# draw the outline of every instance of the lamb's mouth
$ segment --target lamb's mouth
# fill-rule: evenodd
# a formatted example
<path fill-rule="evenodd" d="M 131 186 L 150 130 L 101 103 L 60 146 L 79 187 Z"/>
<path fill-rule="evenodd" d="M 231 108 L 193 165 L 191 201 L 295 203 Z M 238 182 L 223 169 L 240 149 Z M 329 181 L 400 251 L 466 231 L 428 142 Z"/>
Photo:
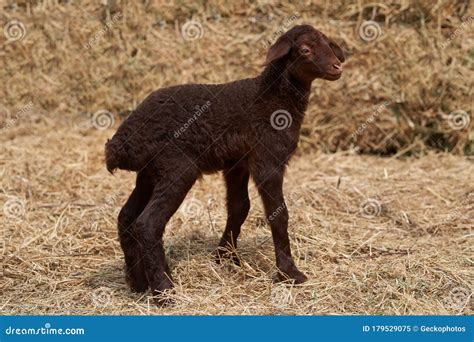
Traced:
<path fill-rule="evenodd" d="M 342 70 L 341 72 L 335 73 L 326 73 L 325 78 L 325 79 L 330 80 L 336 80 L 340 78 L 342 74 Z"/>

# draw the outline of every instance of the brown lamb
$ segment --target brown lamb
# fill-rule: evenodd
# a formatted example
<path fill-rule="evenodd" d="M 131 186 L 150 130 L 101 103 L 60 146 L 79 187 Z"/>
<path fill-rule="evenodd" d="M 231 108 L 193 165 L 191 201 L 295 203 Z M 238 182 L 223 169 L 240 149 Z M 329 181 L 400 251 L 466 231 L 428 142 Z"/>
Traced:
<path fill-rule="evenodd" d="M 159 304 L 164 304 L 162 293 L 174 286 L 165 256 L 162 239 L 166 224 L 178 208 L 197 179 L 202 175 L 222 170 L 227 188 L 227 224 L 215 254 L 217 259 L 228 258 L 239 264 L 235 250 L 242 225 L 249 212 L 248 182 L 251 175 L 258 189 L 271 230 L 275 248 L 276 262 L 280 279 L 289 279 L 298 284 L 308 280 L 297 268 L 292 257 L 288 233 L 288 213 L 284 200 L 282 188 L 285 167 L 297 146 L 301 126 L 308 103 L 312 80 L 319 78 L 332 81 L 340 78 L 345 58 L 340 46 L 310 25 L 298 25 L 282 35 L 269 49 L 263 71 L 259 76 L 222 84 L 191 84 L 175 86 L 154 91 L 142 102 L 120 126 L 112 139 L 106 143 L 106 166 L 111 173 L 117 168 L 137 172 L 136 186 L 118 217 L 119 238 L 125 257 L 127 281 L 133 291 L 144 292 L 150 287 Z"/>

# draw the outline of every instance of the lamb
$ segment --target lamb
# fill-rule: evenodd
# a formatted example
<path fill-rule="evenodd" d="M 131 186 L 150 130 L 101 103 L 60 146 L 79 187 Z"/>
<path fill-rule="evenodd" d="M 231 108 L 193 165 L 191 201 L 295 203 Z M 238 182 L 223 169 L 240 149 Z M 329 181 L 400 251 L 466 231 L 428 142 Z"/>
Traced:
<path fill-rule="evenodd" d="M 299 284 L 307 280 L 306 276 L 298 270 L 292 257 L 287 229 L 289 218 L 282 189 L 285 168 L 297 146 L 300 128 L 308 105 L 311 83 L 316 78 L 333 81 L 340 78 L 345 57 L 341 48 L 332 40 L 310 25 L 298 25 L 286 32 L 269 48 L 263 70 L 259 76 L 222 84 L 189 84 L 169 87 L 152 92 L 130 115 L 120 126 L 112 139 L 107 141 L 105 150 L 107 170 L 112 173 L 116 168 L 137 172 L 136 186 L 118 216 L 119 239 L 125 256 L 126 279 L 132 291 L 143 292 L 150 288 L 159 305 L 167 304 L 162 293 L 174 286 L 165 256 L 162 239 L 166 224 L 179 207 L 190 189 L 200 176 L 222 170 L 227 190 L 227 223 L 215 255 L 218 261 L 228 258 L 238 264 L 239 260 L 235 252 L 239 235 L 250 208 L 248 189 L 249 178 L 253 178 L 263 203 L 266 217 L 271 229 L 279 278 Z"/>

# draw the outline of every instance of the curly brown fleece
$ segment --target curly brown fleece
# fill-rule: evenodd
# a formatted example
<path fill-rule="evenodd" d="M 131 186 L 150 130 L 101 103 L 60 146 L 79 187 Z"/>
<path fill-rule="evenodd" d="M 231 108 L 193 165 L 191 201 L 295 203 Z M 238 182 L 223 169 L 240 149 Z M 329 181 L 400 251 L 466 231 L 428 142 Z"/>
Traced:
<path fill-rule="evenodd" d="M 137 172 L 136 187 L 119 215 L 118 224 L 120 241 L 125 255 L 127 281 L 134 291 L 145 291 L 150 287 L 156 295 L 172 287 L 171 275 L 164 254 L 162 237 L 166 224 L 177 209 L 196 180 L 202 174 L 223 170 L 227 188 L 228 221 L 216 254 L 219 259 L 227 257 L 239 264 L 235 250 L 241 226 L 247 216 L 250 206 L 247 189 L 249 178 L 253 178 L 261 196 L 274 241 L 277 265 L 282 279 L 292 279 L 297 283 L 305 282 L 306 276 L 297 269 L 292 258 L 287 230 L 288 214 L 283 196 L 282 187 L 285 166 L 297 147 L 300 129 L 308 103 L 311 84 L 314 79 L 336 80 L 341 76 L 344 54 L 336 43 L 309 25 L 301 25 L 293 28 L 279 38 L 269 49 L 263 72 L 257 77 L 216 85 L 190 84 L 160 89 L 149 95 L 120 126 L 114 136 L 106 145 L 106 166 L 111 173 L 118 168 Z M 163 304 L 158 295 L 157 303 Z"/>

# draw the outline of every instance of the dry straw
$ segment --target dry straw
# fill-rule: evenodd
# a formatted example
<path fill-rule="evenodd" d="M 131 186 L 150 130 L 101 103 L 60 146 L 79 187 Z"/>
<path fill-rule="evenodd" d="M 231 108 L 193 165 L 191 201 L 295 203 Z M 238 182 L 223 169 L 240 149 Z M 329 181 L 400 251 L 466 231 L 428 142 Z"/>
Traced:
<path fill-rule="evenodd" d="M 472 223 L 474 219 L 474 175 L 471 157 L 427 152 L 410 159 L 357 156 L 355 151 L 323 154 L 314 150 L 332 151 L 356 147 L 362 152 L 402 154 L 436 148 L 461 153 L 468 151 L 472 124 L 472 25 L 467 23 L 469 2 L 440 2 L 436 7 L 429 1 L 394 3 L 316 1 L 295 3 L 183 2 L 91 2 L 72 3 L 2 1 L 0 45 L 1 79 L 0 95 L 2 119 L 0 162 L 1 185 L 0 198 L 0 309 L 5 314 L 429 314 L 472 314 Z M 108 175 L 103 164 L 103 144 L 130 110 L 154 88 L 189 82 L 222 82 L 258 74 L 268 44 L 291 25 L 303 22 L 313 24 L 342 44 L 348 56 L 343 79 L 333 83 L 316 81 L 303 133 L 301 147 L 290 166 L 285 184 L 290 220 L 290 233 L 297 264 L 311 279 L 300 287 L 272 282 L 275 272 L 272 242 L 255 189 L 251 188 L 252 208 L 238 245 L 243 267 L 215 264 L 210 257 L 225 224 L 224 188 L 220 175 L 205 177 L 193 189 L 166 229 L 166 247 L 176 285 L 173 308 L 155 308 L 148 294 L 136 295 L 128 291 L 123 278 L 123 255 L 116 236 L 116 214 L 133 188 L 133 176 L 124 172 Z"/>
<path fill-rule="evenodd" d="M 241 235 L 238 251 L 243 267 L 214 264 L 211 254 L 224 228 L 226 216 L 224 183 L 219 175 L 207 176 L 194 187 L 167 227 L 165 244 L 176 285 L 173 297 L 177 305 L 163 309 L 156 308 L 148 295 L 132 295 L 125 283 L 123 269 L 124 261 L 117 237 L 116 214 L 133 188 L 134 176 L 122 171 L 113 176 L 105 170 L 102 153 L 104 141 L 113 133 L 113 129 L 99 130 L 79 118 L 69 121 L 41 117 L 14 127 L 1 137 L 0 169 L 2 173 L 1 253 L 0 309 L 3 313 L 124 314 L 456 314 L 472 314 L 472 223 L 474 219 L 474 174 L 471 160 L 461 156 L 432 154 L 405 160 L 353 155 L 340 152 L 332 155 L 313 153 L 295 156 L 285 179 L 285 190 L 290 218 L 290 236 L 298 266 L 311 278 L 300 287 L 272 283 L 276 271 L 270 234 L 255 187 L 251 185 L 252 208 Z"/>
<path fill-rule="evenodd" d="M 2 105 L 18 111 L 31 100 L 41 108 L 58 116 L 81 113 L 90 114 L 104 109 L 123 117 L 151 91 L 161 87 L 189 82 L 216 83 L 257 75 L 260 71 L 267 47 L 283 32 L 295 24 L 308 23 L 317 27 L 342 45 L 348 56 L 344 76 L 337 82 L 316 81 L 303 131 L 302 148 L 318 147 L 326 151 L 354 148 L 362 152 L 387 154 L 418 152 L 429 148 L 465 153 L 473 153 L 472 109 L 474 73 L 472 68 L 474 23 L 469 1 L 440 1 L 435 7 L 431 0 L 413 2 L 333 1 L 301 1 L 291 5 L 285 1 L 248 3 L 236 1 L 188 2 L 157 1 L 139 2 L 106 1 L 101 3 L 90 1 L 63 3 L 44 1 L 6 2 L 0 21 L 5 32 L 0 37 L 0 53 L 2 60 L 0 97 Z M 375 116 L 374 111 L 384 103 L 388 104 Z"/>

